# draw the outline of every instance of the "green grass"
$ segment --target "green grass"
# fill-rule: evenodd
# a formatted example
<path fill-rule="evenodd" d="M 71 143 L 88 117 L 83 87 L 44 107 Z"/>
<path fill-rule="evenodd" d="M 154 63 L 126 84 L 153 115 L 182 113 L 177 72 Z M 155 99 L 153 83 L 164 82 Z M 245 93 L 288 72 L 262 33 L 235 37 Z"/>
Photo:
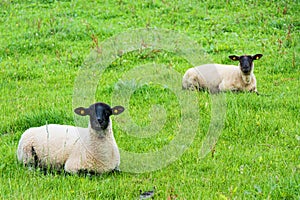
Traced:
<path fill-rule="evenodd" d="M 300 28 L 300 1 L 207 1 L 203 2 L 127 1 L 90 2 L 85 1 L 13 1 L 5 0 L 0 2 L 0 112 L 0 197 L 4 199 L 138 199 L 139 190 L 150 190 L 156 185 L 155 199 L 300 199 L 300 106 L 299 102 Z M 222 131 L 213 152 L 201 159 L 198 155 L 205 135 L 209 129 L 212 112 L 212 98 L 206 91 L 198 94 L 184 93 L 196 96 L 199 109 L 195 108 L 195 112 L 199 118 L 192 143 L 178 159 L 161 169 L 140 173 L 126 172 L 89 177 L 64 175 L 54 173 L 45 175 L 38 170 L 29 170 L 17 162 L 16 151 L 20 136 L 27 128 L 52 123 L 75 125 L 73 110 L 74 88 L 76 77 L 83 75 L 86 60 L 93 49 L 97 49 L 100 56 L 105 54 L 104 43 L 124 33 L 143 28 L 171 30 L 182 35 L 203 48 L 205 54 L 215 63 L 232 63 L 227 56 L 231 54 L 248 54 L 263 53 L 262 59 L 256 62 L 255 71 L 259 91 L 268 96 L 258 96 L 247 93 L 226 93 L 226 117 Z M 177 53 L 162 49 L 141 48 L 121 54 L 108 65 L 106 69 L 92 86 L 96 87 L 95 101 L 103 101 L 110 104 L 116 102 L 114 94 L 121 85 L 135 89 L 125 110 L 131 121 L 142 129 L 148 130 L 149 137 L 142 138 L 129 133 L 122 126 L 122 115 L 114 117 L 114 132 L 119 147 L 123 150 L 139 153 L 156 152 L 172 142 L 179 133 L 175 132 L 182 126 L 180 100 L 171 87 L 152 82 L 137 88 L 138 81 L 144 79 L 143 75 L 132 76 L 133 80 L 125 80 L 127 76 L 140 66 L 162 65 L 177 72 L 181 77 L 192 64 L 188 60 Z M 151 133 L 151 124 L 156 116 L 152 106 L 159 104 L 158 112 L 164 123 L 157 133 Z M 166 73 L 166 79 L 172 79 L 172 75 Z M 130 161 L 121 159 L 123 166 Z"/>

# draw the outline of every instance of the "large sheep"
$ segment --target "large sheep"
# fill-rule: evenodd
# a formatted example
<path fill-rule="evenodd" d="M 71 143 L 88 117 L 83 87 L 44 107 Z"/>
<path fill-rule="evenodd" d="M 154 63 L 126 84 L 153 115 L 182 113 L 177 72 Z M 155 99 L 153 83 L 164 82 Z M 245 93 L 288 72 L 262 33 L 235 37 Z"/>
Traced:
<path fill-rule="evenodd" d="M 239 56 L 233 55 L 229 56 L 230 60 L 239 61 L 239 65 L 237 66 L 232 65 L 212 64 L 207 64 L 188 69 L 183 77 L 182 86 L 183 89 L 196 90 L 208 89 L 212 93 L 223 91 L 248 91 L 257 93 L 256 80 L 254 73 L 253 74 L 254 65 L 253 60 L 259 60 L 263 55 L 261 54 L 257 54 L 252 56 L 248 55 Z"/>
<path fill-rule="evenodd" d="M 79 107 L 73 111 L 77 114 L 83 116 L 89 115 L 90 120 L 88 128 L 84 128 L 65 125 L 51 124 L 39 127 L 30 128 L 23 133 L 19 142 L 17 153 L 18 160 L 27 166 L 32 166 L 50 169 L 59 170 L 64 169 L 66 172 L 75 173 L 82 171 L 87 171 L 97 173 L 101 173 L 111 171 L 118 168 L 120 161 L 120 157 L 118 147 L 115 140 L 112 129 L 112 123 L 110 119 L 110 115 L 117 115 L 123 112 L 124 108 L 121 106 L 116 106 L 112 108 L 107 104 L 99 102 L 92 105 L 88 108 Z"/>

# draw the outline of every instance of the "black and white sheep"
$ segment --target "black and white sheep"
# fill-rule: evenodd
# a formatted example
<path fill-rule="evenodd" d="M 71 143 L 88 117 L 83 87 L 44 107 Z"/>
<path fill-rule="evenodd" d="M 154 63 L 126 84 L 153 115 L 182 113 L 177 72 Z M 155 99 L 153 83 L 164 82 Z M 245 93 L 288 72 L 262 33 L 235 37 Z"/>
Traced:
<path fill-rule="evenodd" d="M 112 108 L 107 104 L 99 102 L 94 104 L 87 108 L 80 107 L 75 109 L 74 112 L 79 115 L 84 116 L 89 115 L 90 120 L 88 128 L 84 128 L 66 125 L 51 124 L 33 128 L 30 128 L 23 133 L 19 142 L 17 153 L 18 160 L 27 166 L 32 166 L 57 170 L 63 169 L 67 172 L 76 173 L 83 171 L 98 173 L 108 172 L 118 168 L 120 161 L 120 157 L 119 150 L 114 137 L 112 129 L 111 115 L 117 115 L 123 112 L 124 108 L 121 106 L 116 106 Z"/>
<path fill-rule="evenodd" d="M 239 61 L 239 65 L 237 66 L 232 65 L 214 64 L 207 64 L 188 69 L 183 77 L 182 84 L 182 89 L 197 90 L 207 89 L 212 93 L 224 91 L 248 91 L 257 93 L 256 79 L 253 72 L 254 68 L 254 60 L 258 60 L 264 55 L 260 54 L 252 55 L 247 55 L 239 56 L 233 55 L 229 56 L 230 60 Z"/>

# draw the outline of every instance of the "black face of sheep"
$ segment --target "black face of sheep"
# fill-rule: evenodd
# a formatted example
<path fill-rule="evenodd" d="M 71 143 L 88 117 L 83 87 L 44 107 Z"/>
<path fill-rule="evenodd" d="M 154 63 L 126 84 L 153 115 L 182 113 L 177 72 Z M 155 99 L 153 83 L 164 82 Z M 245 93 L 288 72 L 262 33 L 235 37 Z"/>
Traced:
<path fill-rule="evenodd" d="M 240 68 L 243 73 L 243 74 L 248 75 L 250 74 L 253 68 L 253 62 L 254 60 L 258 60 L 264 55 L 260 54 L 257 54 L 252 56 L 250 55 L 237 56 L 233 55 L 229 56 L 229 58 L 235 61 L 239 61 L 240 63 Z"/>
<path fill-rule="evenodd" d="M 108 127 L 109 123 L 109 117 L 112 115 L 117 115 L 121 113 L 125 110 L 124 107 L 120 106 L 116 106 L 112 108 L 108 105 L 104 103 L 100 102 L 93 104 L 88 108 L 86 108 L 80 107 L 75 109 L 74 112 L 79 115 L 84 116 L 89 115 L 90 117 L 90 122 L 91 128 L 97 131 L 101 130 L 105 130 Z"/>

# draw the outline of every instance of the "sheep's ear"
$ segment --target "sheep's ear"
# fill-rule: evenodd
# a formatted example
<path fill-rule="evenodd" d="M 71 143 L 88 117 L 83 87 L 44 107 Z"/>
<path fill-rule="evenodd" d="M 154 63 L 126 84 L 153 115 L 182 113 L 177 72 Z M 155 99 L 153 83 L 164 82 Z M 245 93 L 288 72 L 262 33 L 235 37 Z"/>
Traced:
<path fill-rule="evenodd" d="M 112 108 L 112 115 L 117 115 L 121 113 L 125 110 L 125 108 L 121 106 L 116 106 Z"/>
<path fill-rule="evenodd" d="M 235 61 L 239 60 L 239 56 L 234 55 L 230 55 L 229 57 L 230 59 Z"/>
<path fill-rule="evenodd" d="M 83 108 L 84 107 L 79 107 L 75 109 L 74 112 L 79 115 L 84 116 L 89 115 L 89 109 Z"/>
<path fill-rule="evenodd" d="M 258 60 L 264 55 L 261 54 L 257 54 L 251 57 L 253 57 L 253 60 Z"/>

